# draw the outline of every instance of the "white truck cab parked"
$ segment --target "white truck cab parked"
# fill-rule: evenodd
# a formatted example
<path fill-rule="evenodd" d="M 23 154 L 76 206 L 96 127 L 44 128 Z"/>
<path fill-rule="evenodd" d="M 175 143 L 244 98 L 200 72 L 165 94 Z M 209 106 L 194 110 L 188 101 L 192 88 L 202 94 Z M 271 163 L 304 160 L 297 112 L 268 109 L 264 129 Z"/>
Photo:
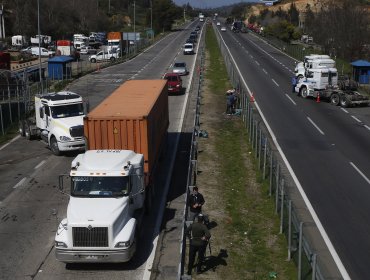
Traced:
<path fill-rule="evenodd" d="M 144 156 L 129 150 L 89 150 L 84 154 L 80 154 L 72 161 L 70 175 L 71 188 L 70 193 L 70 199 L 67 210 L 67 217 L 61 221 L 55 236 L 56 257 L 59 261 L 67 263 L 90 262 L 101 262 L 117 263 L 130 261 L 135 252 L 139 226 L 143 211 L 136 211 L 143 208 L 145 199 L 144 164 Z M 67 177 L 61 177 L 59 187 L 63 192 L 63 183 Z"/>
<path fill-rule="evenodd" d="M 82 98 L 78 94 L 66 91 L 61 92 L 44 94 L 35 96 L 35 102 L 34 106 L 35 110 L 35 117 L 31 117 L 20 122 L 19 132 L 29 140 L 35 137 L 41 138 L 50 148 L 55 155 L 59 155 L 66 151 L 85 150 L 85 143 L 83 135 L 83 118 L 85 114 L 84 111 Z"/>

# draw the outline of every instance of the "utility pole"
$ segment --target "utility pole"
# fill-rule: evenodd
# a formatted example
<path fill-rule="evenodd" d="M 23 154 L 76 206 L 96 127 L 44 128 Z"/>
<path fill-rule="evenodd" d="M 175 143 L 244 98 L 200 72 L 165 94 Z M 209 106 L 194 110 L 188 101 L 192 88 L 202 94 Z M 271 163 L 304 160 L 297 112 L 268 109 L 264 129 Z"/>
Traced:
<path fill-rule="evenodd" d="M 136 24 L 136 8 L 135 10 L 136 6 L 136 1 L 134 1 L 134 54 L 136 54 L 136 28 L 135 30 Z"/>
<path fill-rule="evenodd" d="M 37 0 L 38 18 L 38 45 L 39 51 L 39 77 L 41 89 L 41 93 L 43 93 L 43 88 L 42 73 L 42 69 L 41 52 L 41 42 L 40 19 L 40 9 L 39 0 Z"/>
<path fill-rule="evenodd" d="M 153 4 L 152 0 L 150 2 L 151 18 L 151 41 L 153 42 L 154 37 L 153 24 L 153 18 L 152 20 L 153 12 L 153 8 L 152 4 Z"/>

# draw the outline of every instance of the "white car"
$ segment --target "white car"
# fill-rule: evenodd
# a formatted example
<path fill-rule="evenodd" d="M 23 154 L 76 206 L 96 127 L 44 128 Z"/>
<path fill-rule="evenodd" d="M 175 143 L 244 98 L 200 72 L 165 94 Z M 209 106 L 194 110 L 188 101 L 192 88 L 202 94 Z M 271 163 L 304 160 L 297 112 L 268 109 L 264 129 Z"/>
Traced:
<path fill-rule="evenodd" d="M 41 55 L 43 57 L 51 57 L 55 55 L 55 53 L 54 51 L 50 51 L 46 49 L 41 47 L 42 48 L 36 47 L 29 47 L 27 48 L 22 50 L 22 52 L 30 53 L 30 54 L 34 56 L 38 56 Z"/>
<path fill-rule="evenodd" d="M 186 68 L 186 63 L 184 62 L 175 62 L 172 70 L 173 73 L 176 73 L 180 75 L 187 75 L 188 73 L 187 66 Z"/>
<path fill-rule="evenodd" d="M 224 27 L 221 27 L 221 31 L 224 32 L 226 31 L 226 27 L 222 26 Z"/>
<path fill-rule="evenodd" d="M 194 47 L 192 43 L 185 43 L 183 50 L 183 53 L 184 55 L 189 54 L 194 54 Z"/>
<path fill-rule="evenodd" d="M 217 22 L 216 25 L 219 26 L 221 25 L 220 22 Z"/>
<path fill-rule="evenodd" d="M 96 55 L 93 55 L 89 56 L 89 60 L 91 63 L 95 63 L 99 61 L 109 61 L 113 62 L 117 59 L 119 58 L 119 53 L 114 50 L 106 50 L 98 52 Z"/>
<path fill-rule="evenodd" d="M 96 54 L 97 52 L 98 51 L 90 46 L 84 46 L 86 47 L 81 47 L 80 52 L 82 54 Z"/>

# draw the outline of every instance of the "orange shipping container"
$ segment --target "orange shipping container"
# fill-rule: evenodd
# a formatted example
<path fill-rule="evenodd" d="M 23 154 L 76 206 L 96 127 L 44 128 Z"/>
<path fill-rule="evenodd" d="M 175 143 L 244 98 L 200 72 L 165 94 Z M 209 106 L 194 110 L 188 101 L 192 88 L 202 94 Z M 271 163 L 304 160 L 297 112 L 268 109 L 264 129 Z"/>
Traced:
<path fill-rule="evenodd" d="M 151 174 L 157 163 L 161 150 L 165 145 L 169 123 L 168 100 L 166 80 L 132 80 L 124 83 L 87 115 L 84 120 L 84 132 L 87 142 L 88 149 L 93 150 L 105 149 L 130 150 L 143 154 L 145 163 L 144 170 L 147 175 L 147 179 L 151 178 Z"/>

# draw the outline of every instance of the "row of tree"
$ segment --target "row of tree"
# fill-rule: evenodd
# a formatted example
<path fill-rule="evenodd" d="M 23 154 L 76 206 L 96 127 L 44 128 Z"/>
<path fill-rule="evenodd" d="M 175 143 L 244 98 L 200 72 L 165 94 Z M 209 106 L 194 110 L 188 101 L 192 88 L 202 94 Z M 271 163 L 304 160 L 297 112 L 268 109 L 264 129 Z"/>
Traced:
<path fill-rule="evenodd" d="M 183 7 L 176 6 L 172 0 L 62 0 L 3 0 L 6 36 L 16 35 L 35 36 L 38 32 L 38 16 L 40 20 L 41 34 L 50 35 L 56 39 L 70 39 L 72 34 L 79 33 L 87 34 L 91 32 L 103 31 L 107 32 L 112 31 L 133 31 L 133 21 L 135 16 L 136 31 L 144 31 L 152 26 L 156 33 L 170 30 L 172 25 L 176 19 L 183 18 Z M 188 13 L 194 12 L 189 4 L 186 8 Z"/>

